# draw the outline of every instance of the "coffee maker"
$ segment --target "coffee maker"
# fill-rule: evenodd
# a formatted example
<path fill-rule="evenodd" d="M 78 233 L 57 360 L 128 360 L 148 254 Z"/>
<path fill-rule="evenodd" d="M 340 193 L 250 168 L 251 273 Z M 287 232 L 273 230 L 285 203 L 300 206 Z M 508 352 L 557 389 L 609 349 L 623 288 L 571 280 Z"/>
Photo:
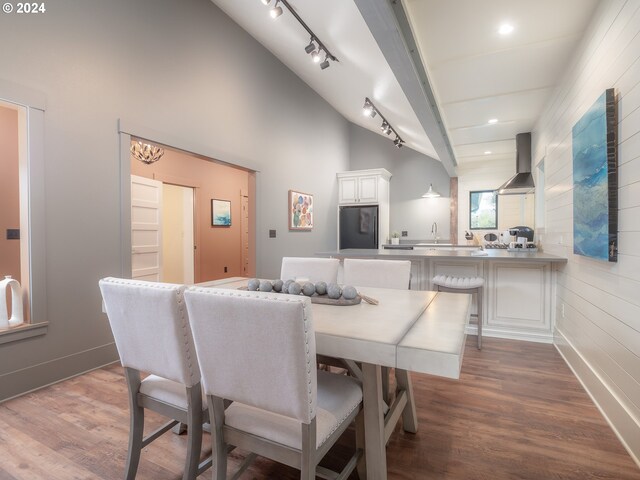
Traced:
<path fill-rule="evenodd" d="M 531 248 L 536 245 L 533 244 L 534 232 L 530 227 L 522 226 L 517 226 L 509 228 L 509 233 L 512 238 L 512 240 L 508 247 L 511 249 L 522 249 Z"/>

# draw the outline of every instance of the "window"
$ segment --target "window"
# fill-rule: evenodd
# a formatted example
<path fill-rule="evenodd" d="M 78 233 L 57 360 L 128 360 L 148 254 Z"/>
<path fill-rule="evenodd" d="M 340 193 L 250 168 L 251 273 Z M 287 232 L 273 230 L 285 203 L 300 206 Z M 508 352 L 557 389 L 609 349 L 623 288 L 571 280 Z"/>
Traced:
<path fill-rule="evenodd" d="M 4 296 L 10 288 L 9 301 L 2 316 L 4 326 L 0 332 L 0 344 L 8 343 L 43 334 L 47 332 L 45 278 L 45 221 L 43 135 L 45 98 L 39 93 L 24 87 L 0 81 L 0 104 L 3 122 L 1 127 L 2 145 L 5 149 L 2 153 L 3 192 L 2 203 L 3 210 L 0 219 L 0 232 L 3 238 L 0 260 L 0 278 L 11 274 L 12 282 L 5 282 L 5 291 L 0 292 Z M 14 317 L 14 305 L 18 305 L 22 299 L 22 316 Z M 14 280 L 20 283 L 19 289 Z"/>
<path fill-rule="evenodd" d="M 498 213 L 497 196 L 496 191 L 490 190 L 484 191 L 470 191 L 470 229 L 498 229 L 497 217 Z"/>

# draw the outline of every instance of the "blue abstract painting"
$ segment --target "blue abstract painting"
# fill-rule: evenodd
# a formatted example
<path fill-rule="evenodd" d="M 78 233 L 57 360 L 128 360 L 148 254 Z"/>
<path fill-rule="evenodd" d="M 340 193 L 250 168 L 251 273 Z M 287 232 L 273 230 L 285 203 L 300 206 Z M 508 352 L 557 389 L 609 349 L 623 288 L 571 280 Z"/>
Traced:
<path fill-rule="evenodd" d="M 222 200 L 212 199 L 212 226 L 231 226 L 231 202 L 226 200 Z"/>
<path fill-rule="evenodd" d="M 617 261 L 617 158 L 615 110 L 615 101 L 613 89 L 606 90 L 574 126 L 572 132 L 573 166 L 573 223 L 574 253 L 602 260 Z"/>

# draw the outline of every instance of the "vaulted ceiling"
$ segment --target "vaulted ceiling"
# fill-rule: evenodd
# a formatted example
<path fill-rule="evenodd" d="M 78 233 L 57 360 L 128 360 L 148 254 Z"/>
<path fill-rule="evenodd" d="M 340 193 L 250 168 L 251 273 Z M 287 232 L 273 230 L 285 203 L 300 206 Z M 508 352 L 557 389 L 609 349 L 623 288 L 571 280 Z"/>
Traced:
<path fill-rule="evenodd" d="M 361 115 L 364 98 L 369 97 L 411 148 L 443 162 L 448 172 L 455 175 L 455 164 L 492 160 L 515 161 L 515 134 L 530 131 L 563 72 L 597 5 L 599 0 L 404 0 L 398 3 L 381 0 L 289 0 L 290 4 L 339 61 L 322 71 L 304 51 L 310 36 L 287 10 L 275 20 L 268 15 L 276 0 L 266 7 L 261 0 L 211 0 L 217 5 L 346 118 L 354 123 L 381 135 L 380 121 Z M 509 34 L 501 35 L 498 30 L 506 23 L 513 28 Z"/>

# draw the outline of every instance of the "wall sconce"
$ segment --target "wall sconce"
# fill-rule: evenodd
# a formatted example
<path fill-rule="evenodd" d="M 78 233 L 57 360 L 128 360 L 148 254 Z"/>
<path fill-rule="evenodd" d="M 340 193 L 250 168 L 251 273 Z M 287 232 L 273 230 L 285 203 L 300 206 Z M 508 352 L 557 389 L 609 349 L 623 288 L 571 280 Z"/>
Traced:
<path fill-rule="evenodd" d="M 138 160 L 146 164 L 150 164 L 155 162 L 159 160 L 163 156 L 165 152 L 162 148 L 145 143 L 144 144 L 140 141 L 132 142 L 130 149 L 131 154 Z"/>
<path fill-rule="evenodd" d="M 430 186 L 428 190 L 425 194 L 422 195 L 422 198 L 436 198 L 441 196 L 439 193 L 434 190 L 432 184 L 430 184 Z"/>

